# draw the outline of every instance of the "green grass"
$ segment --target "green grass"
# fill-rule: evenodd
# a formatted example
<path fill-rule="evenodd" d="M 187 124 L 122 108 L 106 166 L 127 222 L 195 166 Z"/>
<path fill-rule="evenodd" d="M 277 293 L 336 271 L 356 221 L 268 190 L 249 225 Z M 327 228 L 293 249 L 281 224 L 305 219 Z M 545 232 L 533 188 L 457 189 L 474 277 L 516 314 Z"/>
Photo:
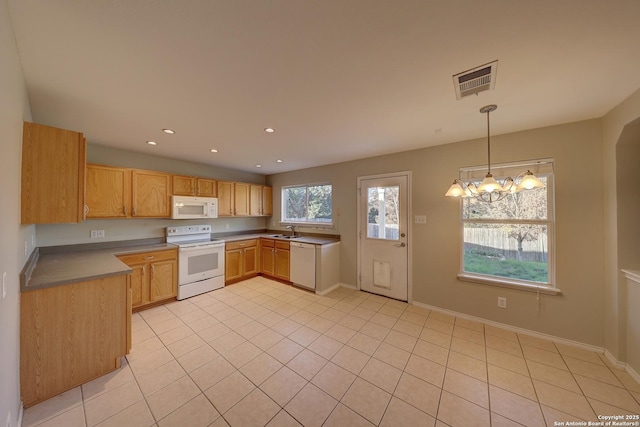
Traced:
<path fill-rule="evenodd" d="M 484 274 L 530 281 L 544 283 L 548 282 L 548 267 L 547 263 L 541 262 L 522 261 L 512 260 L 502 260 L 480 255 L 466 251 L 464 259 L 464 272 Z"/>

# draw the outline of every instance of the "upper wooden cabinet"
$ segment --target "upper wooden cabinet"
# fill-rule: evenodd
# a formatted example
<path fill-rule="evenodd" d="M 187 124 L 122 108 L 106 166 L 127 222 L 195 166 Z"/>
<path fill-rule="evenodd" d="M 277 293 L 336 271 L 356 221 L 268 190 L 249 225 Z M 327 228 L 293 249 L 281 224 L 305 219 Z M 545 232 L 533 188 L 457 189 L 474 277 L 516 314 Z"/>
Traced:
<path fill-rule="evenodd" d="M 217 191 L 216 180 L 210 179 L 193 177 L 189 176 L 173 175 L 172 177 L 173 193 L 171 194 L 178 195 L 208 197 L 216 197 Z"/>
<path fill-rule="evenodd" d="M 203 178 L 196 178 L 196 195 L 203 197 L 217 197 L 217 189 L 216 180 Z"/>
<path fill-rule="evenodd" d="M 86 141 L 81 133 L 28 122 L 24 122 L 23 131 L 21 192 L 22 190 L 21 211 L 21 223 L 26 224 L 59 223 L 77 223 L 84 220 Z"/>
<path fill-rule="evenodd" d="M 250 216 L 272 216 L 272 188 L 267 186 L 251 184 L 250 187 Z"/>
<path fill-rule="evenodd" d="M 234 182 L 234 216 L 250 216 L 250 184 L 244 183 Z"/>
<path fill-rule="evenodd" d="M 234 183 L 226 181 L 217 181 L 218 207 L 218 215 L 221 217 L 234 215 Z"/>
<path fill-rule="evenodd" d="M 87 209 L 86 218 L 125 218 L 131 215 L 131 170 L 124 168 L 87 164 L 86 171 L 86 201 Z"/>
<path fill-rule="evenodd" d="M 132 217 L 143 217 L 166 218 L 170 217 L 171 213 L 170 197 L 171 193 L 171 175 L 165 173 L 134 169 L 132 172 Z"/>

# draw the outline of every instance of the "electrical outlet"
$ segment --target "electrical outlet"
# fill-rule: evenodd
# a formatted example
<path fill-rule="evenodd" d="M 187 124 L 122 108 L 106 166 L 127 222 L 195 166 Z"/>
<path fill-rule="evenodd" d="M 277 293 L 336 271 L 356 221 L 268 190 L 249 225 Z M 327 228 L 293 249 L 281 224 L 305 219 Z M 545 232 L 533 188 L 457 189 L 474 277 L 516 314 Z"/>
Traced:
<path fill-rule="evenodd" d="M 225 223 L 225 230 L 228 230 L 229 228 L 229 223 Z"/>
<path fill-rule="evenodd" d="M 506 297 L 498 297 L 498 307 L 506 309 L 507 307 L 507 301 Z"/>
<path fill-rule="evenodd" d="M 11 417 L 11 413 L 9 412 L 8 411 L 6 423 L 6 427 L 12 427 Z"/>
<path fill-rule="evenodd" d="M 414 223 L 417 224 L 426 224 L 426 215 L 415 215 L 414 218 Z"/>
<path fill-rule="evenodd" d="M 5 299 L 7 294 L 7 283 L 6 285 L 7 277 L 7 273 L 5 272 L 3 272 L 2 279 L 2 299 Z"/>
<path fill-rule="evenodd" d="M 97 238 L 98 236 L 98 230 L 91 230 L 90 233 L 90 238 Z"/>
<path fill-rule="evenodd" d="M 96 237 L 100 238 L 104 238 L 105 236 L 105 230 L 97 230 L 98 232 L 98 236 Z"/>
<path fill-rule="evenodd" d="M 24 252 L 25 258 L 28 254 L 28 243 L 26 239 L 24 242 Z"/>

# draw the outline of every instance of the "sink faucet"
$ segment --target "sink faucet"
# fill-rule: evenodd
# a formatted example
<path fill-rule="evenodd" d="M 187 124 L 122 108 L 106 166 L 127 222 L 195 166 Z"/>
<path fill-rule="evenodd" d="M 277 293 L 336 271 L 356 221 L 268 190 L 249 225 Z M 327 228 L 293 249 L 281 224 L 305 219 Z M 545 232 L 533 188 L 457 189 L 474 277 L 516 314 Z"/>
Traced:
<path fill-rule="evenodd" d="M 295 237 L 295 229 L 296 225 L 295 224 L 291 224 L 286 226 L 286 229 L 290 229 L 292 234 L 290 235 L 293 237 Z"/>

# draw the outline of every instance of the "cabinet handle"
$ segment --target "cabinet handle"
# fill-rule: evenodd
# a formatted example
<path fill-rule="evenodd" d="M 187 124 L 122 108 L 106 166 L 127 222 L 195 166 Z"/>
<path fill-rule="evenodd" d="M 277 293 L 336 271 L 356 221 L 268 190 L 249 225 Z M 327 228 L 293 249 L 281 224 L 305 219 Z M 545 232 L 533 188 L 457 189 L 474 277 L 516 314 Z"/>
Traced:
<path fill-rule="evenodd" d="M 143 265 L 142 270 L 143 277 L 146 273 L 146 269 Z"/>
<path fill-rule="evenodd" d="M 125 206 L 123 206 L 124 215 L 126 216 L 127 214 L 127 207 Z"/>
<path fill-rule="evenodd" d="M 84 206 L 84 215 L 86 216 L 89 212 L 89 207 L 86 203 Z"/>
<path fill-rule="evenodd" d="M 151 274 L 153 275 L 155 272 L 155 264 L 152 264 L 151 267 Z"/>
<path fill-rule="evenodd" d="M 145 256 L 144 258 L 145 260 L 149 260 L 154 259 L 154 256 Z"/>
<path fill-rule="evenodd" d="M 133 209 L 133 215 L 136 216 L 137 215 L 137 211 L 135 206 Z"/>

